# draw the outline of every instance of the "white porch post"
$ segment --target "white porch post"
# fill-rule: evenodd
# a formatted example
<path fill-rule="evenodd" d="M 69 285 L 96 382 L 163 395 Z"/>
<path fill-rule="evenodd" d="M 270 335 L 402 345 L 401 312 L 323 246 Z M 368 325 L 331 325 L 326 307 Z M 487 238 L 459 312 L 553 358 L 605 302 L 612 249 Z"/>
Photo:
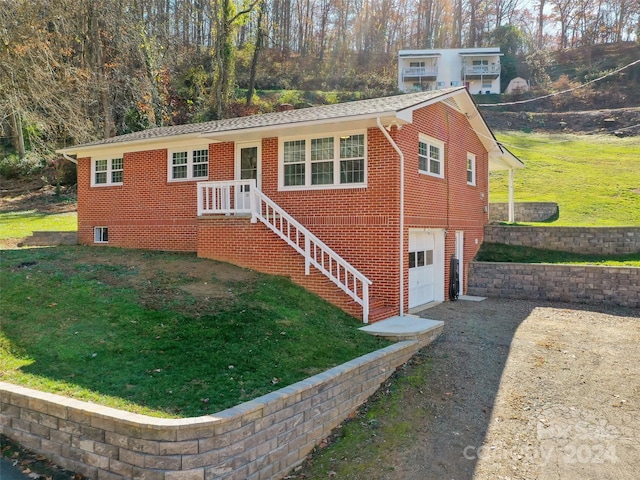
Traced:
<path fill-rule="evenodd" d="M 203 214 L 204 207 L 203 200 L 203 195 L 205 187 L 201 183 L 197 183 L 197 216 L 202 216 Z"/>
<path fill-rule="evenodd" d="M 257 183 L 255 179 L 251 179 L 250 182 L 250 193 L 249 197 L 251 216 L 251 223 L 257 223 L 258 217 L 258 207 L 260 204 L 257 198 L 256 190 L 257 188 Z"/>
<path fill-rule="evenodd" d="M 509 191 L 508 210 L 508 223 L 515 223 L 515 218 L 514 207 L 515 209 L 514 200 L 514 175 L 515 171 L 512 167 L 509 171 L 509 183 L 508 187 Z"/>

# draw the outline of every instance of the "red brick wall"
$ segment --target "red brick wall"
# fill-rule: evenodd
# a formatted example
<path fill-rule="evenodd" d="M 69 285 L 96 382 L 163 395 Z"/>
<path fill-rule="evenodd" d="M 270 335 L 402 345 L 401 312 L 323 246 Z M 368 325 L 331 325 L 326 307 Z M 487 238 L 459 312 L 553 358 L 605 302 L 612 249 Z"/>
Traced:
<path fill-rule="evenodd" d="M 449 262 L 455 251 L 455 231 L 464 231 L 464 278 L 465 283 L 470 262 L 477 252 L 483 238 L 483 229 L 488 217 L 483 208 L 488 204 L 488 155 L 482 143 L 463 114 L 439 102 L 427 108 L 415 111 L 412 124 L 403 126 L 399 131 L 393 130 L 397 142 L 405 154 L 405 228 L 443 228 L 447 230 L 445 241 L 445 298 L 448 298 Z M 418 173 L 418 144 L 419 132 L 445 142 L 444 163 L 444 179 Z M 467 185 L 467 152 L 476 154 L 476 186 Z M 408 302 L 408 270 L 405 274 L 405 297 Z M 408 230 L 405 234 L 405 249 L 408 249 Z"/>
<path fill-rule="evenodd" d="M 198 239 L 198 256 L 226 262 L 270 274 L 288 276 L 295 282 L 358 318 L 362 315 L 362 308 L 357 304 L 319 271 L 312 267 L 309 276 L 305 275 L 304 259 L 288 245 L 261 223 L 252 224 L 249 217 L 235 217 L 212 216 L 199 218 Z"/>
<path fill-rule="evenodd" d="M 167 162 L 168 154 L 166 149 L 124 153 L 123 160 L 123 185 L 91 187 L 91 158 L 78 158 L 78 236 L 80 244 L 93 244 L 93 227 L 104 226 L 109 228 L 109 246 L 175 251 L 196 251 L 197 233 L 197 222 L 196 181 L 167 182 Z M 211 144 L 210 149 L 210 178 L 216 174 L 216 158 L 233 156 L 233 144 Z"/>
<path fill-rule="evenodd" d="M 359 316 L 360 310 L 330 282 L 316 275 L 305 276 L 303 259 L 260 224 L 250 224 L 246 218 L 220 217 L 197 220 L 196 181 L 167 183 L 167 149 L 124 154 L 124 186 L 90 188 L 90 158 L 78 160 L 79 196 L 79 238 L 81 243 L 93 243 L 93 226 L 109 226 L 110 245 L 165 250 L 198 251 L 199 255 L 230 262 L 270 273 L 285 274 L 336 304 Z M 290 191 L 278 191 L 278 138 L 262 139 L 262 191 L 277 203 L 373 282 L 370 295 L 388 305 L 399 305 L 399 157 L 378 128 L 367 130 L 367 188 Z M 455 251 L 455 230 L 465 230 L 465 271 L 478 248 L 474 240 L 481 242 L 486 215 L 483 208 L 487 201 L 487 153 L 463 115 L 441 103 L 414 112 L 414 123 L 391 133 L 405 153 L 405 253 L 408 247 L 409 228 L 447 228 L 445 260 L 445 290 L 448 284 L 449 260 Z M 444 179 L 418 174 L 418 131 L 445 142 Z M 209 180 L 229 180 L 234 178 L 234 143 L 210 144 Z M 466 184 L 466 165 L 467 151 L 477 155 L 477 186 Z M 408 304 L 407 273 L 405 263 L 405 311 Z"/>

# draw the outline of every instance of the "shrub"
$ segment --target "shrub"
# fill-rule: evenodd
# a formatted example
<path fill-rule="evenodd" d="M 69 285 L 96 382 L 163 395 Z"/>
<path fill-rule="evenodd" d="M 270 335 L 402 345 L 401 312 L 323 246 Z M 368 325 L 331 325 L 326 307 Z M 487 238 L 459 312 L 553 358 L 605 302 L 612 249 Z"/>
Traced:
<path fill-rule="evenodd" d="M 0 174 L 7 179 L 26 177 L 32 176 L 40 173 L 44 171 L 46 164 L 46 160 L 35 152 L 28 152 L 24 158 L 20 158 L 17 154 L 11 154 L 3 158 L 0 158 Z"/>

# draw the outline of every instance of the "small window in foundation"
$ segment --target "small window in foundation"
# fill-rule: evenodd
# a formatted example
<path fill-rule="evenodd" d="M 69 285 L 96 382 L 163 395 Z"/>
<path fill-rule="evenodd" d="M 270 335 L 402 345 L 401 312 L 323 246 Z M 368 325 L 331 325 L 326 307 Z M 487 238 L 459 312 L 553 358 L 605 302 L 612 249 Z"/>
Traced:
<path fill-rule="evenodd" d="M 108 227 L 94 227 L 94 243 L 108 243 Z"/>

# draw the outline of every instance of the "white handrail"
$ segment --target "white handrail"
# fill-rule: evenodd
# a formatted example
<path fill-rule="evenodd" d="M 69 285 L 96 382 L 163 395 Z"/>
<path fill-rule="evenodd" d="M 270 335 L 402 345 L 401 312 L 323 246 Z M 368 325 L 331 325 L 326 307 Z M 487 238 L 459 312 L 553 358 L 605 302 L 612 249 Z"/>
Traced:
<path fill-rule="evenodd" d="M 199 182 L 197 191 L 198 203 L 198 216 L 205 214 L 251 214 L 253 223 L 259 220 L 305 258 L 305 274 L 309 274 L 312 265 L 332 281 L 363 308 L 363 323 L 368 323 L 369 309 L 369 286 L 372 282 L 329 247 L 261 191 L 257 186 L 255 180 L 238 180 L 234 181 L 210 182 Z"/>
<path fill-rule="evenodd" d="M 253 217 L 259 220 L 279 236 L 305 258 L 305 273 L 309 274 L 311 264 L 331 280 L 363 308 L 363 322 L 368 324 L 369 302 L 368 289 L 372 282 L 301 224 L 261 191 L 256 188 L 251 190 L 255 195 L 255 202 L 256 208 L 253 213 Z"/>

